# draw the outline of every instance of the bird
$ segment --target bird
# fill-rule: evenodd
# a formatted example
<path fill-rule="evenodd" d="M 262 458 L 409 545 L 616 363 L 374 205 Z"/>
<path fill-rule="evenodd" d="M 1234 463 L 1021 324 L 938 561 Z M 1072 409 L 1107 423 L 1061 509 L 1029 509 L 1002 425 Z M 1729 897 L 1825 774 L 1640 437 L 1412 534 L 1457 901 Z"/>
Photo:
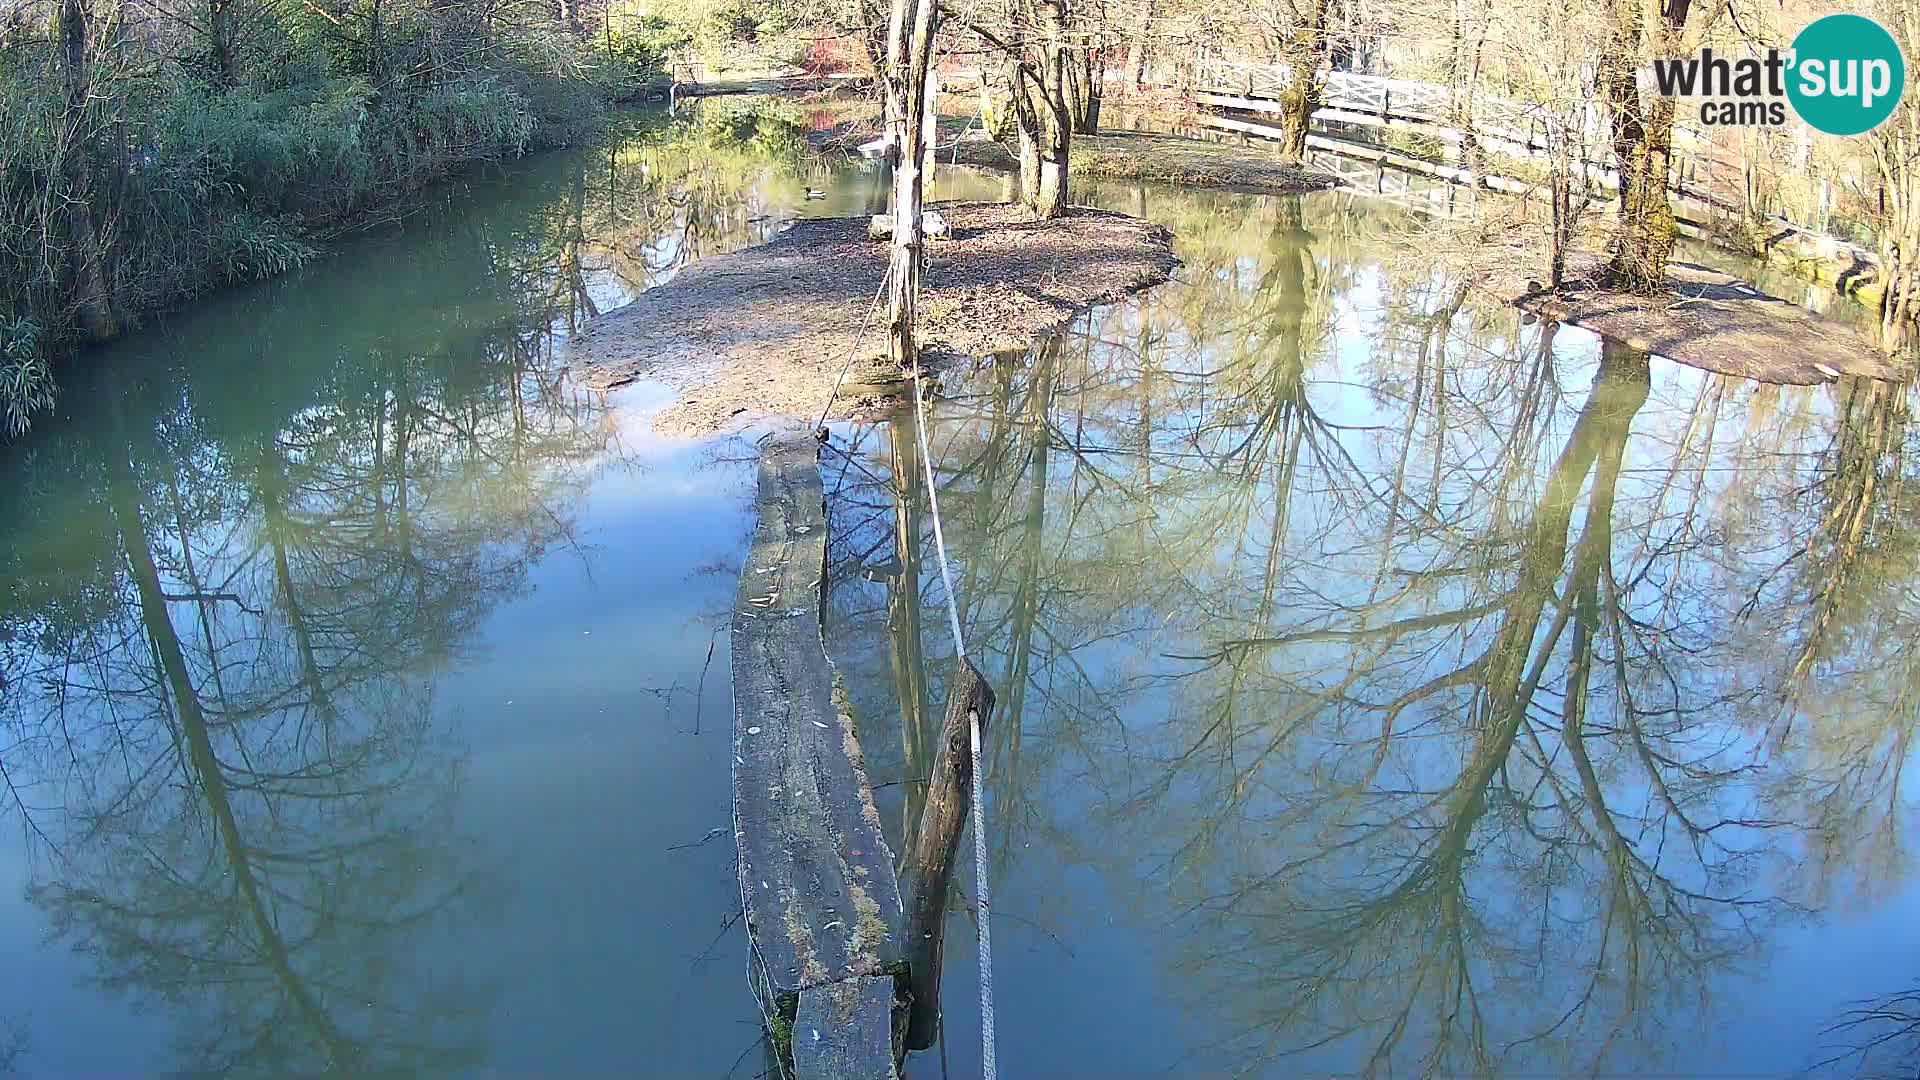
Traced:
<path fill-rule="evenodd" d="M 809 200 L 818 200 L 825 199 L 828 193 L 824 190 L 812 188 L 805 189 L 805 197 Z"/>

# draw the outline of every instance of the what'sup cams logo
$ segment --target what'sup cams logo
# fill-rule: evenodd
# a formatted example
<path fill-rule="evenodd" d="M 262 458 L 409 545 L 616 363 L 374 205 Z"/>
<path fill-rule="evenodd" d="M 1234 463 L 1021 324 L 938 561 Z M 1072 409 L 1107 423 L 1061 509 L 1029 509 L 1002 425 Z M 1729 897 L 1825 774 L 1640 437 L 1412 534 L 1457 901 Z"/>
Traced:
<path fill-rule="evenodd" d="M 1789 109 L 1816 130 L 1841 137 L 1867 133 L 1891 116 L 1905 89 L 1908 68 L 1897 42 L 1879 22 L 1854 14 L 1837 14 L 1819 18 L 1801 31 L 1788 50 L 1768 49 L 1761 55 L 1730 60 L 1704 48 L 1699 56 L 1656 60 L 1653 64 L 1654 85 L 1662 96 L 1700 99 L 1699 120 L 1705 126 L 1783 126 Z"/>

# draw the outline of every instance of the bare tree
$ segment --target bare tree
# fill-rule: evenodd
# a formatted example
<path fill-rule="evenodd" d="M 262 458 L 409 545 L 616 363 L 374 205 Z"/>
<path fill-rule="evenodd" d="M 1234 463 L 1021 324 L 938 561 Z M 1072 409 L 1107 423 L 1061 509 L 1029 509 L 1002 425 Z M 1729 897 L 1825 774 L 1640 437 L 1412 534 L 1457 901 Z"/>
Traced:
<path fill-rule="evenodd" d="M 1678 55 L 1693 0 L 1607 0 L 1611 29 L 1600 67 L 1600 90 L 1610 112 L 1614 156 L 1619 175 L 1619 215 L 1608 272 L 1622 287 L 1641 292 L 1656 293 L 1666 289 L 1666 266 L 1678 237 L 1668 191 L 1671 173 L 1675 112 L 1675 99 L 1639 85 L 1638 72 L 1650 59 Z"/>

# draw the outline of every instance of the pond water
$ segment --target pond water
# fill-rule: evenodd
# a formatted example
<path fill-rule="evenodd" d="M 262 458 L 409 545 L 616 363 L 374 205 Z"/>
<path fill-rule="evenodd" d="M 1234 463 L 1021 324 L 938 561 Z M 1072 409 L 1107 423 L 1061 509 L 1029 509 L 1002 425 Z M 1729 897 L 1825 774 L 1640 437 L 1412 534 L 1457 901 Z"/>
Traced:
<path fill-rule="evenodd" d="M 605 401 L 573 386 L 564 367 L 568 329 L 700 257 L 766 238 L 791 215 L 862 212 L 882 189 L 873 174 L 809 167 L 790 127 L 711 109 L 692 127 L 639 117 L 600 149 L 545 157 L 457 186 L 396 233 L 360 239 L 302 274 L 217 295 L 83 360 L 66 380 L 60 414 L 0 455 L 0 737 L 0 957 L 0 1071 L 34 1076 L 491 1074 L 721 1076 L 756 1043 L 727 838 L 731 715 L 725 623 L 751 522 L 752 443 L 668 444 L 650 436 L 647 415 L 666 399 L 646 387 Z"/>
<path fill-rule="evenodd" d="M 1920 892 L 1910 874 L 1916 803 L 1903 781 L 1920 721 L 1920 629 L 1910 395 L 1888 387 L 1768 388 L 1629 353 L 1575 329 L 1531 325 L 1395 251 L 1407 220 L 1346 193 L 1275 199 L 1093 188 L 1092 200 L 1173 226 L 1185 264 L 1174 284 L 1092 313 L 1024 360 L 950 375 L 928 432 L 968 646 L 999 693 L 988 768 L 1000 1059 L 1034 1075 L 1780 1075 L 1852 1072 L 1859 1058 L 1830 1059 L 1885 1032 L 1875 1025 L 1830 1030 L 1863 1001 L 1910 990 L 1920 978 Z M 829 638 L 849 676 L 893 827 L 912 819 L 953 660 L 911 415 L 851 432 L 850 454 L 828 468 L 839 562 Z M 959 917 L 945 991 L 952 1076 L 978 1069 L 971 924 Z"/>
<path fill-rule="evenodd" d="M 1903 990 L 1920 970 L 1906 790 L 1919 651 L 1905 487 L 1908 399 L 1872 388 L 1764 389 L 1607 351 L 1584 333 L 1521 325 L 1391 251 L 1416 221 L 1346 194 L 1274 199 L 1102 185 L 1084 195 L 1173 227 L 1187 263 L 1175 284 L 1089 315 L 1023 360 L 950 374 L 929 433 L 969 640 L 999 692 L 989 771 L 1002 1066 L 1032 1076 L 1688 1070 L 1784 1075 L 1815 1062 L 1849 1001 Z M 0 956 L 0 1068 L 31 1076 L 317 1074 L 752 1076 L 763 1069 L 730 861 L 727 613 L 751 521 L 752 437 L 669 443 L 648 433 L 664 392 L 644 385 L 601 399 L 569 381 L 569 330 L 701 257 L 767 238 L 790 216 L 866 213 L 885 197 L 878 174 L 810 161 L 794 136 L 833 117 L 705 104 L 691 124 L 638 116 L 602 145 L 459 184 L 422 215 L 284 280 L 221 293 L 87 358 L 67 378 L 60 414 L 0 454 Z M 842 425 L 826 471 L 834 523 L 830 646 L 849 679 L 890 828 L 905 820 L 952 658 L 910 421 Z M 956 912 L 949 944 L 946 1070 L 978 1071 L 970 924 Z M 1004 178 L 945 171 L 938 196 L 1001 198 Z"/>

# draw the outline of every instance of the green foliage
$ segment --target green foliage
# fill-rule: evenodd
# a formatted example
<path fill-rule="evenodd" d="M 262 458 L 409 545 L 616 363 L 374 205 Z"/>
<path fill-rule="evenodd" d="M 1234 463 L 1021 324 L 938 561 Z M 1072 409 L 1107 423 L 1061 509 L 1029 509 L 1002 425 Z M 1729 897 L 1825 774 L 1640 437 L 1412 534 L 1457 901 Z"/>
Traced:
<path fill-rule="evenodd" d="M 607 59 L 615 80 L 636 83 L 649 82 L 668 73 L 671 55 L 692 46 L 694 39 L 693 30 L 685 25 L 672 22 L 655 14 L 647 13 L 617 19 L 605 35 Z"/>
<path fill-rule="evenodd" d="M 805 114 L 797 103 L 783 98 L 755 96 L 706 99 L 695 112 L 694 129 L 709 146 L 745 146 L 752 155 L 770 158 L 790 157 L 804 142 L 807 129 Z"/>
<path fill-rule="evenodd" d="M 14 438 L 27 431 L 32 413 L 52 408 L 55 396 L 55 386 L 45 358 L 39 348 L 39 329 L 31 320 L 17 319 L 10 322 L 0 322 L 0 431 Z"/>
<path fill-rule="evenodd" d="M 297 9 L 260 4 L 246 41 L 234 43 L 240 71 L 217 79 L 203 42 L 163 42 L 159 63 L 129 52 L 125 38 L 96 41 L 85 106 L 67 106 L 63 57 L 51 39 L 19 37 L 0 43 L 0 314 L 0 437 L 17 433 L 52 400 L 51 362 L 80 342 L 82 299 L 106 291 L 107 331 L 222 282 L 276 276 L 314 257 L 317 238 L 350 227 L 461 167 L 574 141 L 603 122 L 606 98 L 627 96 L 663 71 L 673 32 L 663 20 L 631 21 L 625 34 L 595 34 L 546 8 L 516 9 L 527 25 L 479 24 L 463 8 L 402 0 L 380 0 L 378 31 L 373 30 L 374 0 L 336 0 Z M 82 280 L 103 282 L 83 294 Z"/>
<path fill-rule="evenodd" d="M 780 0 L 658 0 L 649 7 L 652 16 L 671 29 L 671 36 L 685 38 L 687 47 L 715 65 L 750 68 L 799 64 L 805 57 L 812 42 L 805 32 L 812 14 L 808 6 Z"/>
<path fill-rule="evenodd" d="M 1387 148 L 1409 157 L 1437 163 L 1445 163 L 1448 157 L 1447 145 L 1438 138 L 1423 133 L 1389 129 L 1383 133 L 1382 142 Z"/>
<path fill-rule="evenodd" d="M 164 183 L 217 192 L 260 212 L 316 210 L 343 190 L 365 189 L 374 177 L 369 143 L 371 88 L 359 79 L 300 84 L 267 94 L 239 92 L 216 93 L 199 86 L 183 87 L 156 124 L 153 158 Z"/>

